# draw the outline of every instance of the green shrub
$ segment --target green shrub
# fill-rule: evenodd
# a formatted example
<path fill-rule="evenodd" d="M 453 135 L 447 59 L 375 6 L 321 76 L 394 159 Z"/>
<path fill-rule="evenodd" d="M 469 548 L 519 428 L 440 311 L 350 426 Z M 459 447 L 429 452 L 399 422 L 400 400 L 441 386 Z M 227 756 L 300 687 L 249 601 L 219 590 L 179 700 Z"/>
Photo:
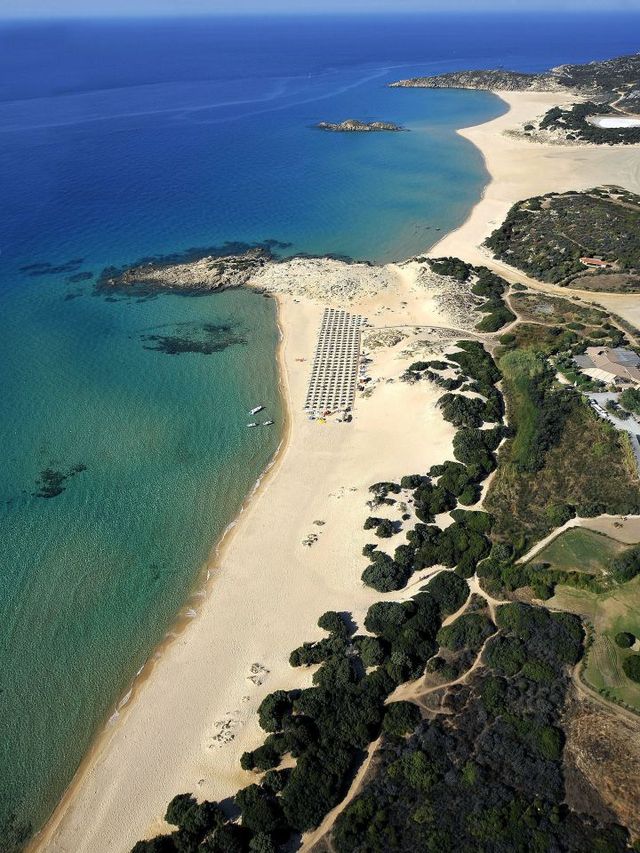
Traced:
<path fill-rule="evenodd" d="M 487 616 L 481 613 L 469 613 L 462 615 L 452 623 L 441 628 L 438 632 L 436 639 L 441 646 L 454 651 L 465 649 L 477 652 L 486 638 L 495 632 L 495 625 Z"/>
<path fill-rule="evenodd" d="M 347 636 L 349 632 L 348 628 L 341 614 L 335 611 L 327 611 L 319 617 L 317 624 L 321 629 L 326 631 L 331 634 L 341 636 Z"/>
<path fill-rule="evenodd" d="M 382 728 L 385 734 L 396 736 L 400 737 L 412 733 L 421 721 L 422 717 L 419 709 L 414 703 L 405 701 L 399 701 L 388 704 L 385 708 L 385 713 Z"/>
<path fill-rule="evenodd" d="M 620 583 L 624 583 L 634 578 L 640 571 L 640 546 L 633 546 L 625 551 L 614 559 L 612 563 L 612 574 L 616 581 Z"/>
<path fill-rule="evenodd" d="M 461 282 L 466 282 L 470 277 L 472 270 L 471 265 L 455 257 L 446 257 L 435 259 L 427 259 L 427 262 L 432 271 L 438 275 L 454 278 Z"/>
<path fill-rule="evenodd" d="M 259 785 L 253 784 L 239 791 L 235 797 L 235 803 L 242 813 L 242 825 L 254 832 L 268 834 L 276 833 L 283 829 L 284 821 L 281 806 L 274 795 Z"/>
<path fill-rule="evenodd" d="M 193 838 L 199 840 L 214 829 L 222 825 L 225 819 L 222 811 L 217 803 L 208 801 L 198 804 L 195 798 L 189 794 L 181 794 L 174 797 L 169 804 L 165 816 L 167 823 L 178 827 Z"/>
<path fill-rule="evenodd" d="M 502 636 L 498 636 L 489 641 L 485 649 L 486 661 L 490 667 L 507 676 L 514 676 L 520 671 L 526 659 L 526 655 L 524 647 L 521 641 L 517 639 L 509 639 Z"/>
<path fill-rule="evenodd" d="M 261 727 L 264 731 L 273 732 L 280 730 L 282 727 L 283 718 L 291 713 L 292 706 L 292 702 L 287 692 L 283 690 L 277 690 L 264 698 L 258 709 L 258 720 Z"/>
<path fill-rule="evenodd" d="M 383 663 L 386 657 L 385 647 L 382 641 L 377 637 L 365 635 L 354 637 L 354 645 L 360 656 L 363 665 L 367 668 L 377 666 Z"/>
<path fill-rule="evenodd" d="M 615 635 L 615 641 L 617 645 L 621 648 L 629 648 L 633 646 L 637 638 L 632 633 L 626 632 L 620 632 Z"/>
<path fill-rule="evenodd" d="M 459 577 L 453 573 L 444 571 L 439 573 L 433 578 L 421 589 L 429 592 L 434 598 L 438 604 L 443 615 L 448 615 L 454 613 L 461 608 L 468 596 L 469 592 L 468 585 Z"/>
<path fill-rule="evenodd" d="M 627 677 L 635 682 L 640 683 L 640 654 L 634 654 L 624 658 L 622 665 L 623 670 Z"/>

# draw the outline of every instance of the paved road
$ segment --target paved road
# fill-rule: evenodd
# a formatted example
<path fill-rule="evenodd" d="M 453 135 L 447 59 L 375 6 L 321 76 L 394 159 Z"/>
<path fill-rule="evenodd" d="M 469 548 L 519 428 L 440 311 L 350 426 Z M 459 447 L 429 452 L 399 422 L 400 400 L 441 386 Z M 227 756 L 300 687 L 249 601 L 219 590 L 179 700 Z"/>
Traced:
<path fill-rule="evenodd" d="M 625 431 L 630 434 L 632 448 L 635 456 L 639 472 L 640 470 L 640 425 L 633 415 L 628 418 L 623 420 L 606 411 L 605 419 L 614 425 L 619 431 Z M 598 393 L 591 393 L 587 395 L 591 400 L 597 403 L 604 409 L 605 405 L 608 400 L 612 400 L 617 401 L 619 394 L 610 392 L 602 392 Z"/>

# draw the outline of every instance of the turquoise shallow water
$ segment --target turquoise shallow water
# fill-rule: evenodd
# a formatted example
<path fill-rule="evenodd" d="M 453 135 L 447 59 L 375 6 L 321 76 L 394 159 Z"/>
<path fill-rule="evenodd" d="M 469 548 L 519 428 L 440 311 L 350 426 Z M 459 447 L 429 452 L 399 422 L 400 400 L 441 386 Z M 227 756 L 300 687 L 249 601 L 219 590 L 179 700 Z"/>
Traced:
<path fill-rule="evenodd" d="M 0 625 L 0 825 L 11 817 L 38 827 L 54 806 L 93 738 L 194 589 L 203 561 L 276 449 L 282 421 L 275 360 L 277 334 L 273 301 L 243 291 L 209 297 L 110 300 L 92 294 L 94 277 L 105 266 L 131 263 L 141 257 L 240 240 L 249 244 L 271 238 L 288 244 L 283 252 L 337 253 L 377 261 L 402 258 L 422 250 L 464 219 L 487 181 L 478 151 L 454 134 L 456 128 L 488 120 L 505 107 L 489 93 L 391 90 L 383 84 L 396 78 L 457 68 L 508 65 L 528 70 L 635 50 L 636 20 L 608 15 L 605 28 L 588 18 L 429 17 L 33 23 L 0 25 Z M 352 117 L 392 119 L 412 132 L 369 136 L 324 134 L 312 129 L 313 122 Z M 212 352 L 171 355 L 156 349 L 165 337 L 204 342 Z M 64 477 L 61 493 L 49 498 L 33 496 L 44 469 Z M 275 429 L 246 430 L 247 412 L 257 402 L 265 403 Z M 7 827 L 0 831 L 0 850 L 12 850 Z"/>
<path fill-rule="evenodd" d="M 139 303 L 131 300 L 108 303 L 89 294 L 65 303 L 57 283 L 40 283 L 29 300 L 22 289 L 3 302 L 15 321 L 1 345 L 4 414 L 0 436 L 5 453 L 1 485 L 2 597 L 0 601 L 3 736 L 0 740 L 0 763 L 11 770 L 13 804 L 36 824 L 45 816 L 74 769 L 95 728 L 103 723 L 154 646 L 162 639 L 177 610 L 192 589 L 199 567 L 276 449 L 282 417 L 275 354 L 278 338 L 273 300 L 239 290 L 204 299 L 167 296 Z M 217 328 L 208 338 L 224 348 L 211 355 L 165 353 L 147 349 L 150 335 L 196 336 L 204 322 Z M 49 499 L 33 496 L 40 471 L 49 467 L 66 472 L 78 464 L 87 468 L 64 482 L 64 493 Z M 279 426 L 247 431 L 248 411 L 259 401 Z"/>

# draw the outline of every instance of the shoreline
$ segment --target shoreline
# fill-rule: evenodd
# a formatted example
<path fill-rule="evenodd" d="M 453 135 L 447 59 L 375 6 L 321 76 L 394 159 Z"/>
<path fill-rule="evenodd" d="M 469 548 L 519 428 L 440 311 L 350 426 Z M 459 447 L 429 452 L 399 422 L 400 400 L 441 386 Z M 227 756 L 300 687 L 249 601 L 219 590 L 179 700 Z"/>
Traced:
<path fill-rule="evenodd" d="M 25 853 L 35 853 L 39 850 L 44 850 L 63 819 L 76 791 L 82 784 L 87 773 L 107 746 L 116 728 L 125 724 L 127 716 L 145 683 L 152 676 L 163 655 L 200 616 L 202 611 L 196 610 L 194 615 L 189 615 L 195 608 L 189 606 L 210 596 L 215 578 L 214 568 L 224 557 L 225 549 L 230 546 L 238 530 L 243 515 L 267 485 L 270 478 L 275 476 L 288 448 L 291 435 L 291 402 L 284 362 L 285 333 L 281 323 L 281 304 L 278 295 L 272 295 L 276 308 L 276 324 L 279 336 L 276 352 L 276 359 L 278 366 L 278 387 L 281 395 L 283 415 L 283 432 L 273 457 L 259 475 L 252 489 L 245 497 L 237 513 L 226 526 L 221 536 L 212 546 L 206 560 L 198 571 L 193 583 L 193 588 L 169 626 L 161 642 L 157 644 L 133 678 L 125 693 L 114 703 L 113 710 L 93 737 L 90 745 L 58 802 L 42 828 L 30 838 L 25 849 Z"/>
<path fill-rule="evenodd" d="M 493 92 L 508 105 L 509 109 L 496 119 L 470 128 L 460 129 L 458 133 L 472 142 L 481 152 L 489 179 L 480 198 L 461 225 L 438 241 L 425 254 L 432 256 L 447 254 L 455 255 L 474 263 L 487 264 L 488 259 L 480 247 L 483 239 L 482 234 L 488 234 L 495 223 L 495 219 L 515 201 L 527 196 L 521 192 L 527 187 L 537 187 L 541 178 L 559 191 L 557 170 L 549 169 L 545 172 L 538 168 L 532 168 L 533 178 L 516 165 L 515 171 L 513 162 L 506 162 L 509 158 L 505 158 L 504 168 L 497 168 L 496 164 L 506 151 L 526 148 L 527 161 L 535 160 L 533 151 L 541 161 L 549 158 L 549 146 L 540 145 L 541 150 L 537 151 L 531 143 L 513 139 L 505 136 L 502 132 L 507 121 L 512 125 L 519 109 L 530 111 L 535 104 L 562 102 L 561 93 L 527 93 Z M 122 732 L 125 722 L 136 712 L 144 717 L 144 710 L 140 707 L 144 702 L 143 692 L 151 680 L 149 676 L 156 673 L 161 665 L 171 668 L 171 656 L 181 644 L 186 633 L 193 634 L 199 625 L 204 630 L 203 622 L 207 619 L 207 608 L 211 609 L 216 604 L 211 585 L 206 591 L 206 595 L 196 618 L 185 617 L 181 632 L 167 639 L 167 647 L 161 644 L 162 653 L 159 658 L 154 653 L 149 671 L 134 680 L 134 688 L 123 709 L 122 716 L 111 731 L 103 731 L 98 736 L 98 740 L 88 752 L 59 804 L 39 834 L 34 837 L 27 848 L 33 850 L 78 851 L 82 850 L 103 851 L 120 851 L 125 849 L 115 838 L 108 840 L 99 834 L 95 837 L 104 840 L 104 844 L 96 847 L 89 838 L 89 814 L 95 815 L 96 804 L 101 804 L 102 798 L 89 793 L 84 804 L 85 824 L 65 827 L 68 838 L 55 838 L 64 828 L 65 823 L 73 823 L 73 818 L 68 815 L 74 807 L 79 805 L 76 801 L 89 778 L 103 758 L 107 747 Z M 278 511 L 264 512 L 264 502 L 269 491 L 278 481 L 274 474 L 281 472 L 289 455 L 293 452 L 293 444 L 300 451 L 300 442 L 297 433 L 301 431 L 294 406 L 294 400 L 298 393 L 291 393 L 292 364 L 287 361 L 285 350 L 295 337 L 295 327 L 284 318 L 293 308 L 294 300 L 272 293 L 276 300 L 280 333 L 278 352 L 279 375 L 287 416 L 286 432 L 272 462 L 258 480 L 254 489 L 245 500 L 239 513 L 227 528 L 221 539 L 212 550 L 212 554 L 206 565 L 210 566 L 213 559 L 221 564 L 233 549 L 247 552 L 247 543 L 235 535 L 241 529 L 245 538 L 256 538 L 256 534 L 246 529 L 251 517 L 262 512 L 262 516 L 271 516 L 271 523 L 281 524 L 286 508 L 278 503 Z M 575 146 L 564 148 L 555 145 L 554 150 L 559 154 L 549 159 L 556 160 L 566 168 L 561 174 L 562 179 L 571 182 L 571 187 L 575 187 L 576 169 L 576 154 L 584 153 L 582 149 Z M 273 685 L 268 677 L 269 685 L 268 692 L 276 687 L 285 689 L 289 686 L 301 686 L 310 677 L 306 671 L 292 670 L 287 673 Z M 225 775 L 229 761 L 226 761 L 225 770 L 219 770 L 222 777 L 222 790 L 235 789 L 251 781 L 251 774 L 244 774 L 236 768 L 235 773 Z M 323 460 L 323 465 L 333 472 L 339 471 L 340 463 L 345 464 L 344 453 L 344 445 L 331 455 L 333 466 L 327 465 L 327 455 Z M 252 743 L 251 736 L 256 730 L 255 712 L 252 719 L 247 719 L 242 725 L 244 732 L 238 736 L 238 740 Z M 313 317 L 317 312 L 317 308 L 304 296 L 300 296 L 300 311 L 307 311 L 306 326 L 310 326 L 309 316 Z M 597 158 L 590 158 L 601 160 L 608 174 L 617 172 L 609 161 L 611 157 L 610 150 L 602 151 L 596 149 Z M 146 833 L 153 833 L 163 829 L 162 823 L 149 812 Z M 362 597 L 352 583 L 352 594 L 349 600 L 345 602 L 343 594 L 340 600 L 340 607 L 351 607 L 356 599 Z M 177 779 L 183 769 L 176 766 L 171 774 L 172 778 L 176 778 L 175 783 L 164 778 L 160 783 L 174 785 L 174 793 L 178 793 L 179 784 Z M 299 640 L 312 639 L 316 631 L 312 620 L 304 628 L 305 634 Z M 224 574 L 221 566 L 216 574 L 217 580 L 222 583 L 222 573 L 227 583 L 234 570 L 228 566 Z M 117 785 L 118 775 L 111 771 L 104 770 L 102 777 L 112 780 L 111 794 L 114 794 L 113 787 Z M 209 798 L 209 791 L 192 786 L 193 793 L 200 798 Z M 370 308 L 378 306 L 378 313 L 383 310 L 393 310 L 386 306 L 380 307 L 380 300 L 372 296 Z M 375 481 L 375 475 L 372 470 L 375 466 L 371 463 L 369 473 L 365 471 L 365 480 L 370 483 Z M 109 818 L 103 813 L 101 818 L 115 832 L 113 813 Z M 303 510 L 304 499 L 294 500 L 293 513 Z M 367 408 L 365 401 L 359 399 L 357 405 L 358 423 L 361 410 Z M 370 591 L 371 601 L 384 599 L 383 595 Z M 358 302 L 352 306 L 354 310 L 366 310 L 366 299 L 363 307 Z M 132 835 L 143 838 L 144 832 L 136 828 Z M 401 598 L 405 591 L 387 596 L 396 599 Z M 421 454 L 422 464 L 428 452 L 423 446 Z M 510 179 L 505 179 L 505 173 L 511 168 L 513 173 Z M 165 744 L 150 741 L 158 749 L 162 749 Z M 219 655 L 224 656 L 225 650 L 223 645 L 218 648 Z M 127 769 L 117 765 L 125 779 Z M 131 757 L 123 747 L 122 753 L 132 762 Z M 585 185 L 591 186 L 599 182 L 591 179 Z M 126 818 L 123 812 L 116 810 L 126 824 Z M 174 690 L 171 696 L 166 697 L 167 702 L 175 699 Z M 541 190 L 531 190 L 530 195 L 540 194 Z M 298 462 L 298 475 L 302 463 L 295 459 L 293 465 Z M 187 659 L 195 668 L 198 661 Z M 80 818 L 82 818 L 83 806 L 79 804 Z M 312 349 L 315 338 L 307 342 Z M 316 617 L 322 612 L 319 602 Z M 154 785 L 155 779 L 147 780 L 147 784 Z M 593 168 L 588 168 L 589 176 L 594 174 Z M 288 555 L 287 549 L 283 548 L 279 551 Z M 110 790 L 100 788 L 107 796 Z M 89 811 L 90 803 L 94 803 L 93 811 Z M 242 578 L 238 578 L 238 585 L 242 586 Z M 293 648 L 285 646 L 287 654 Z M 191 736 L 196 740 L 198 736 L 197 732 Z M 253 626 L 249 622 L 246 631 Z M 218 607 L 225 606 L 218 601 Z M 339 428 L 332 425 L 331 430 Z M 227 704 L 235 700 L 230 698 Z M 164 803 L 165 808 L 170 797 Z M 238 752 L 237 745 L 233 751 Z M 256 698 L 252 704 L 258 703 Z M 199 761 L 196 769 L 200 769 Z M 211 785 L 215 793 L 215 785 Z M 414 578 L 410 587 L 414 585 Z M 82 843 L 78 843 L 81 836 Z"/>

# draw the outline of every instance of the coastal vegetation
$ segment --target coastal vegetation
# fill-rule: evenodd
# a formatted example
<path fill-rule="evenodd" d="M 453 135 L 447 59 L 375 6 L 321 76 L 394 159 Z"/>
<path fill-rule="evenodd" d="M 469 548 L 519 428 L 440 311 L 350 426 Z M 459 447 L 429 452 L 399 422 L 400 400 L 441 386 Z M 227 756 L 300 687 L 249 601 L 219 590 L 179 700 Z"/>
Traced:
<path fill-rule="evenodd" d="M 476 325 L 477 330 L 483 332 L 495 332 L 515 320 L 515 316 L 508 307 L 504 298 L 508 286 L 506 281 L 484 266 L 474 266 L 454 257 L 446 257 L 433 259 L 429 258 L 425 260 L 432 271 L 438 275 L 449 277 L 461 283 L 471 283 L 470 291 L 472 295 L 480 298 L 477 310 L 486 315 Z"/>
<path fill-rule="evenodd" d="M 373 741 L 382 743 L 366 782 L 335 821 L 331 842 L 335 851 L 441 849 L 577 849 L 628 850 L 628 833 L 595 810 L 590 817 L 567 806 L 563 766 L 566 735 L 564 715 L 572 670 L 583 654 L 583 623 L 608 606 L 608 622 L 589 630 L 584 678 L 591 685 L 590 665 L 607 674 L 598 657 L 604 642 L 618 688 L 594 684 L 605 696 L 633 707 L 639 656 L 634 649 L 640 626 L 607 603 L 633 599 L 640 576 L 640 551 L 582 531 L 564 549 L 555 541 L 532 563 L 517 561 L 533 543 L 574 517 L 640 511 L 640 484 L 625 438 L 597 417 L 575 389 L 558 384 L 555 372 L 592 341 L 624 342 L 624 335 L 606 311 L 510 288 L 505 281 L 484 267 L 473 267 L 452 257 L 430 261 L 431 270 L 468 286 L 479 302 L 486 335 L 517 319 L 506 299 L 523 308 L 513 327 L 486 346 L 478 341 L 459 340 L 436 358 L 413 361 L 402 377 L 409 382 L 428 380 L 443 389 L 437 408 L 455 429 L 452 460 L 370 487 L 365 528 L 377 536 L 364 547 L 363 582 L 383 594 L 403 589 L 417 572 L 435 568 L 436 575 L 403 602 L 384 600 L 371 605 L 360 628 L 347 615 L 329 610 L 317 622 L 325 636 L 295 648 L 288 659 L 292 667 L 312 667 L 311 687 L 269 693 L 257 710 L 265 741 L 241 756 L 240 767 L 254 778 L 229 804 L 201 803 L 184 793 L 170 803 L 166 818 L 176 831 L 136 845 L 134 851 L 274 851 L 288 848 L 302 834 L 316 829 L 343 798 Z M 422 678 L 440 693 L 427 722 L 419 698 Z M 526 603 L 499 603 L 506 596 L 552 600 L 556 612 Z M 468 579 L 474 576 L 493 604 L 470 592 Z M 474 507 L 490 474 L 492 478 L 481 510 Z M 384 544 L 402 531 L 402 541 L 387 552 Z"/>
<path fill-rule="evenodd" d="M 361 634 L 346 616 L 330 610 L 317 621 L 326 636 L 291 651 L 290 665 L 314 668 L 311 688 L 271 692 L 258 708 L 258 720 L 266 735 L 264 743 L 241 757 L 241 768 L 256 775 L 256 781 L 236 795 L 232 813 L 182 794 L 171 803 L 166 817 L 177 831 L 136 845 L 133 851 L 276 851 L 300 834 L 315 829 L 344 796 L 371 742 L 383 736 L 373 777 L 340 814 L 331 837 L 336 851 L 440 849 L 455 849 L 519 849 L 534 844 L 576 850 L 588 841 L 603 850 L 628 850 L 628 837 L 625 829 L 578 813 L 564 805 L 562 714 L 569 685 L 569 670 L 582 656 L 583 631 L 578 616 L 517 603 L 499 605 L 491 616 L 482 598 L 471 596 L 466 579 L 477 573 L 483 587 L 494 596 L 529 585 L 543 599 L 564 588 L 583 593 L 571 555 L 562 566 L 519 565 L 515 559 L 529 544 L 575 515 L 624 510 L 634 498 L 640 508 L 640 491 L 621 451 L 617 432 L 596 418 L 573 390 L 557 387 L 548 354 L 534 348 L 502 348 L 498 362 L 478 341 L 458 341 L 442 359 L 412 363 L 408 371 L 415 379 L 454 373 L 460 391 L 448 390 L 438 401 L 443 417 L 455 425 L 454 458 L 421 473 L 371 485 L 370 508 L 413 505 L 417 520 L 390 556 L 372 542 L 363 549 L 369 561 L 362 580 L 382 593 L 401 589 L 417 571 L 436 566 L 445 567 L 407 601 L 379 601 L 368 609 Z M 584 591 L 597 598 L 604 573 L 597 561 L 610 559 L 612 581 L 620 590 L 639 582 L 640 549 L 604 548 L 583 565 Z M 443 685 L 469 673 L 427 723 L 412 702 L 389 700 L 395 689 L 425 674 Z M 384 540 L 398 528 L 391 519 L 371 514 L 363 525 Z M 483 511 L 462 508 L 478 501 L 480 483 L 494 473 Z M 615 634 L 640 635 L 640 625 L 615 622 Z M 626 669 L 635 674 L 632 645 L 618 644 L 619 654 L 627 656 Z M 451 516 L 443 528 L 434 522 L 444 512 Z"/>
<path fill-rule="evenodd" d="M 564 746 L 562 715 L 570 683 L 567 669 L 580 658 L 582 631 L 578 618 L 520 604 L 507 604 L 497 609 L 497 632 L 485 644 L 484 665 L 446 695 L 446 710 L 422 721 L 410 738 L 385 738 L 374 773 L 338 818 L 331 839 L 338 853 L 361 851 L 468 850 L 591 850 L 624 851 L 629 849 L 626 831 L 613 824 L 603 824 L 566 806 L 562 765 Z"/>
<path fill-rule="evenodd" d="M 547 405 L 539 412 L 534 402 L 539 391 L 528 378 L 507 373 L 505 377 L 505 391 L 516 428 L 515 435 L 507 440 L 501 450 L 499 466 L 483 505 L 495 518 L 493 533 L 497 541 L 509 542 L 520 555 L 558 526 L 558 517 L 575 515 L 591 517 L 605 513 L 626 515 L 640 512 L 640 488 L 634 460 L 627 448 L 627 438 L 597 416 L 577 394 L 570 390 L 546 391 Z M 557 401 L 558 411 L 552 408 Z"/>
<path fill-rule="evenodd" d="M 506 433 L 502 422 L 504 411 L 502 395 L 496 387 L 500 374 L 492 357 L 478 341 L 458 341 L 455 352 L 447 354 L 447 361 L 416 362 L 408 370 L 414 374 L 456 366 L 458 379 L 477 396 L 471 397 L 449 392 L 442 396 L 438 403 L 444 418 L 458 428 L 454 441 L 454 459 L 432 467 L 427 475 L 415 475 L 402 479 L 401 484 L 383 483 L 375 484 L 371 489 L 379 501 L 388 501 L 389 492 L 399 493 L 403 488 L 412 493 L 411 499 L 419 523 L 405 534 L 407 541 L 396 548 L 392 557 L 373 544 L 365 546 L 364 554 L 371 562 L 361 575 L 364 583 L 383 593 L 401 589 L 416 571 L 438 565 L 454 568 L 459 575 L 466 578 L 474 574 L 478 562 L 488 555 L 490 548 L 489 534 L 492 524 L 491 516 L 482 512 L 470 512 L 456 507 L 473 505 L 479 500 L 481 483 L 496 467 L 495 451 Z M 454 522 L 443 529 L 434 524 L 437 515 L 450 512 Z M 370 529 L 374 523 L 368 519 L 364 529 Z"/>
<path fill-rule="evenodd" d="M 614 187 L 604 187 L 585 192 L 552 193 L 518 202 L 510 210 L 504 222 L 491 234 L 486 243 L 496 257 L 522 270 L 529 275 L 546 282 L 583 288 L 587 282 L 592 290 L 633 290 L 640 286 L 640 197 Z M 582 257 L 600 259 L 603 263 L 598 272 L 588 271 Z"/>

